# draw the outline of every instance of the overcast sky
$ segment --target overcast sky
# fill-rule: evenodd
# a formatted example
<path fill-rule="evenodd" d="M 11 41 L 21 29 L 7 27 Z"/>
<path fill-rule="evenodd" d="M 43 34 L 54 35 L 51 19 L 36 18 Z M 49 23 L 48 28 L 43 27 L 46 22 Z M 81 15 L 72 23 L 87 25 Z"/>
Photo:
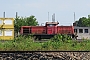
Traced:
<path fill-rule="evenodd" d="M 3 13 L 5 10 L 6 14 L 6 17 L 14 17 L 15 19 L 15 12 L 18 12 L 18 15 L 21 16 L 25 17 L 25 16 L 29 17 L 27 16 L 33 15 L 38 19 L 36 20 L 40 23 L 38 24 L 45 23 L 47 20 L 48 22 L 48 11 L 49 13 L 49 21 L 52 21 L 52 14 L 55 13 L 55 21 L 57 21 L 61 24 L 59 25 L 72 25 L 72 24 L 74 21 L 74 11 L 76 16 L 75 17 L 76 21 L 77 20 L 81 17 L 84 17 L 82 16 L 87 17 L 90 13 L 90 0 L 0 0 L 0 17 L 3 17 Z"/>

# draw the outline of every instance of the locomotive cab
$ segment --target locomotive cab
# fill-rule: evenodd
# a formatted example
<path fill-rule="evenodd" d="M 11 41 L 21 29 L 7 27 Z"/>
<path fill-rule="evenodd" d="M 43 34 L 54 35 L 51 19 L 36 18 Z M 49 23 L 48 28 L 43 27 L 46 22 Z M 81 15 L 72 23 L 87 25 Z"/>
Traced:
<path fill-rule="evenodd" d="M 57 34 L 57 25 L 60 23 L 56 22 L 46 22 L 46 26 L 47 30 L 46 28 L 47 34 Z"/>

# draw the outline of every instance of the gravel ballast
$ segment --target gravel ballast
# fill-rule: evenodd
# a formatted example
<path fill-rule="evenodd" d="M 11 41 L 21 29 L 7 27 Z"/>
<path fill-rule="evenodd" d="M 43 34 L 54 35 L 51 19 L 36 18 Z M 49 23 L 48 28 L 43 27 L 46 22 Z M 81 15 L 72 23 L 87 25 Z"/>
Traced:
<path fill-rule="evenodd" d="M 1 53 L 0 51 L 0 60 L 90 60 L 90 52 L 28 52 L 24 53 L 26 52 L 18 53 L 20 52 L 12 53 Z"/>

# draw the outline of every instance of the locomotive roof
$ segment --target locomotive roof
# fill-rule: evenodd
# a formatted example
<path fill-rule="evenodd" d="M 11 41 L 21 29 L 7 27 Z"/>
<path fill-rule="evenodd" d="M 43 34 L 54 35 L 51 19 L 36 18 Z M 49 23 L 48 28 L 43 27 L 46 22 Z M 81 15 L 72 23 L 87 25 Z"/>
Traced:
<path fill-rule="evenodd" d="M 46 24 L 60 24 L 57 22 L 46 22 Z"/>

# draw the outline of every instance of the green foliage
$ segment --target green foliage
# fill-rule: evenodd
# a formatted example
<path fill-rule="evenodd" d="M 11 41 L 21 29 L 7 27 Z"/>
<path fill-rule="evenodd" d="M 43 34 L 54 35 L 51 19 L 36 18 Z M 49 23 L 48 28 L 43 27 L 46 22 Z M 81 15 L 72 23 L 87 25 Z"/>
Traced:
<path fill-rule="evenodd" d="M 56 36 L 49 40 L 49 41 L 41 43 L 39 42 L 34 42 L 32 37 L 30 36 L 26 37 L 24 36 L 20 36 L 11 41 L 0 41 L 0 51 L 53 51 L 51 50 L 55 51 L 59 51 L 57 50 L 62 51 L 60 50 L 67 51 L 85 51 L 89 50 L 90 52 L 90 47 L 89 49 L 90 44 L 90 40 L 86 40 L 81 42 L 79 42 L 75 40 L 68 40 L 62 41 L 62 39 L 61 35 L 56 35 Z M 56 41 L 53 40 L 54 38 L 55 40 Z M 57 39 L 59 40 L 56 40 Z"/>
<path fill-rule="evenodd" d="M 62 41 L 62 37 L 63 39 L 62 35 L 58 34 L 59 35 L 56 35 L 52 38 L 51 39 L 52 42 L 57 42 Z"/>
<path fill-rule="evenodd" d="M 18 32 L 19 31 L 21 26 L 34 26 L 38 25 L 38 21 L 37 23 L 35 16 L 31 15 L 33 16 L 27 17 L 23 18 L 25 17 L 17 17 L 14 22 L 15 31 Z"/>
<path fill-rule="evenodd" d="M 55 50 L 59 49 L 63 44 L 64 43 L 68 42 L 69 44 L 70 40 L 69 41 L 69 43 L 67 39 L 71 39 L 70 38 L 70 37 L 66 35 L 57 34 L 59 35 L 55 35 L 52 39 L 51 37 L 50 41 L 46 42 L 42 45 L 42 48 L 50 49 L 51 46 L 53 51 L 53 48 Z"/>
<path fill-rule="evenodd" d="M 3 42 L 3 44 L 1 44 L 3 47 L 4 50 L 14 50 L 14 51 L 18 51 L 18 50 L 27 50 L 27 48 L 30 48 L 31 46 L 34 43 L 30 35 L 27 39 L 25 36 L 20 36 L 11 41 L 5 41 L 5 42 Z M 29 49 L 28 50 L 29 50 Z"/>
<path fill-rule="evenodd" d="M 52 42 L 52 47 L 57 50 L 58 48 L 59 50 L 59 48 L 62 43 L 58 42 Z"/>
<path fill-rule="evenodd" d="M 77 46 L 77 41 L 72 41 L 71 46 L 73 47 Z"/>
<path fill-rule="evenodd" d="M 26 18 L 25 17 L 27 26 L 34 26 L 38 25 L 38 21 L 37 23 L 35 16 L 32 15 L 32 16 Z"/>
<path fill-rule="evenodd" d="M 63 42 L 67 41 L 68 43 L 68 40 L 71 40 L 71 37 L 65 34 L 61 34 L 63 35 L 59 34 L 57 35 L 56 35 L 52 38 L 51 39 L 52 42 Z"/>
<path fill-rule="evenodd" d="M 42 48 L 48 48 L 49 44 L 50 43 L 46 42 L 42 45 Z"/>
<path fill-rule="evenodd" d="M 74 22 L 77 24 L 77 26 L 82 27 L 90 27 L 90 16 L 89 18 L 83 17 L 81 18 L 77 21 Z"/>

